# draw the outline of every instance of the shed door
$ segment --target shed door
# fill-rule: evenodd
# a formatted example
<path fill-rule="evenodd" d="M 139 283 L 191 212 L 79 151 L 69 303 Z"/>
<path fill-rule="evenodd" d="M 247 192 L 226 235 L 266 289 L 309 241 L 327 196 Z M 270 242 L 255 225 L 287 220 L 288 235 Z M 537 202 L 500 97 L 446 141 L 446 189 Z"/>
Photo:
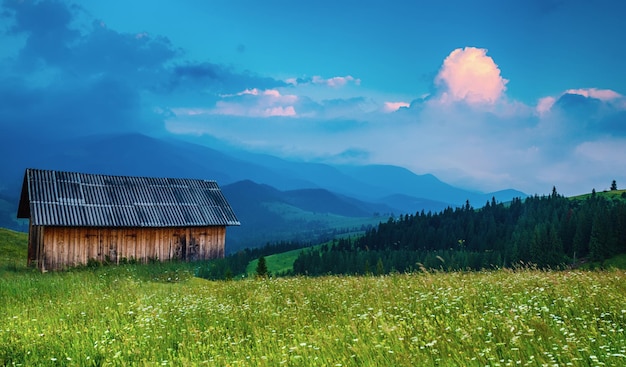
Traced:
<path fill-rule="evenodd" d="M 174 233 L 172 241 L 173 247 L 173 258 L 180 260 L 186 260 L 186 235 L 183 233 Z"/>

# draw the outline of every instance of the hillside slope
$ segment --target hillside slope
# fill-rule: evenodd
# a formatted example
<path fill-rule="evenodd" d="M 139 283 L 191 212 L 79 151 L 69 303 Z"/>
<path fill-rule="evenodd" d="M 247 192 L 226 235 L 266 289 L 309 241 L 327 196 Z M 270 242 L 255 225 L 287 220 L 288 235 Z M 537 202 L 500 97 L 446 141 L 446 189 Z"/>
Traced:
<path fill-rule="evenodd" d="M 360 229 L 365 226 L 369 227 L 387 219 L 374 214 L 381 211 L 389 214 L 393 209 L 382 205 L 371 204 L 352 199 L 347 199 L 322 189 L 309 189 L 282 191 L 269 186 L 246 180 L 221 187 L 223 192 L 242 224 L 240 227 L 229 227 L 227 237 L 227 252 L 231 252 L 247 247 L 258 247 L 270 242 L 296 239 L 307 242 L 320 238 L 324 238 L 337 231 Z"/>
<path fill-rule="evenodd" d="M 11 265 L 26 266 L 28 239 L 28 235 L 25 233 L 9 230 L 5 228 L 0 228 L 0 268 Z"/>

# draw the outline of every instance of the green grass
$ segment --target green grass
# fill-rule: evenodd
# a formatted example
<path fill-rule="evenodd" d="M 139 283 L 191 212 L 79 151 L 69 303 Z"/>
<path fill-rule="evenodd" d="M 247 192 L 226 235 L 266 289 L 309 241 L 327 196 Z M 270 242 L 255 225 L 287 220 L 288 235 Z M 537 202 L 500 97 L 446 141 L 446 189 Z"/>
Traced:
<path fill-rule="evenodd" d="M 544 272 L 530 269 L 514 271 L 396 274 L 379 277 L 302 277 L 255 280 L 251 278 L 239 281 L 207 281 L 193 277 L 194 263 L 111 266 L 44 274 L 25 268 L 26 236 L 22 233 L 0 230 L 0 324 L 0 365 L 49 366 L 207 365 L 213 366 L 461 366 L 622 365 L 626 364 L 626 272 L 622 270 Z M 17 261 L 25 265 L 8 266 Z"/>
<path fill-rule="evenodd" d="M 626 200 L 626 198 L 621 197 L 626 193 L 626 190 L 610 190 L 606 191 L 600 191 L 596 192 L 596 195 L 607 198 L 607 199 L 620 200 Z M 588 194 L 584 194 L 570 197 L 571 200 L 586 200 L 593 194 L 589 193 L 586 193 Z"/>
<path fill-rule="evenodd" d="M 622 271 L 586 272 L 582 271 L 542 272 L 534 270 L 481 272 L 398 274 L 381 277 L 353 277 L 289 278 L 212 282 L 189 277 L 175 282 L 154 281 L 141 275 L 147 266 L 126 266 L 58 273 L 20 273 L 0 281 L 0 365 L 77 365 L 94 366 L 101 365 L 332 366 L 464 366 L 623 365 L 626 361 L 626 273 Z"/>
<path fill-rule="evenodd" d="M 587 270 L 598 269 L 612 269 L 610 268 L 617 269 L 626 270 L 626 254 L 620 254 L 611 258 L 601 261 L 584 264 L 580 267 Z"/>
<path fill-rule="evenodd" d="M 613 257 L 604 261 L 602 265 L 603 267 L 608 268 L 614 268 L 619 269 L 626 270 L 626 254 L 621 254 Z"/>

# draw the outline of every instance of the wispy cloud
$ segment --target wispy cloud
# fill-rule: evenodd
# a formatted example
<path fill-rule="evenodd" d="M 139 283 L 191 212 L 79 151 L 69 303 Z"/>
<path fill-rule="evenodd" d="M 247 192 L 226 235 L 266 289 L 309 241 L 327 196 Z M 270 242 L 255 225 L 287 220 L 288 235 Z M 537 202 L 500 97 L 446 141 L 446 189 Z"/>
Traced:
<path fill-rule="evenodd" d="M 384 102 L 384 106 L 383 108 L 385 112 L 394 112 L 400 109 L 401 108 L 406 108 L 410 107 L 410 103 L 406 102 Z"/>
<path fill-rule="evenodd" d="M 289 117 L 294 117 L 297 115 L 295 106 L 298 102 L 298 97 L 294 95 L 282 95 L 279 90 L 273 89 L 261 90 L 254 88 L 245 90 L 232 94 L 219 95 L 221 99 L 216 102 L 214 108 L 174 108 L 173 112 L 180 116 L 188 115 L 193 116 L 205 114 L 216 115 L 224 115 L 255 118 L 256 117 L 272 117 L 276 116 Z"/>
<path fill-rule="evenodd" d="M 361 80 L 350 75 L 345 76 L 337 76 L 328 78 L 324 78 L 320 76 L 314 76 L 310 78 L 288 78 L 285 82 L 294 86 L 299 85 L 313 84 L 318 85 L 323 85 L 334 88 L 339 88 L 351 84 L 358 86 L 361 84 Z"/>
<path fill-rule="evenodd" d="M 605 101 L 609 101 L 617 99 L 624 98 L 623 96 L 618 93 L 614 91 L 605 89 L 589 88 L 583 88 L 579 89 L 570 89 L 564 92 L 570 94 L 575 94 L 583 96 L 597 99 Z"/>
<path fill-rule="evenodd" d="M 556 101 L 556 98 L 549 96 L 548 97 L 544 97 L 539 100 L 536 107 L 536 111 L 541 115 L 543 115 L 551 110 L 552 107 Z"/>

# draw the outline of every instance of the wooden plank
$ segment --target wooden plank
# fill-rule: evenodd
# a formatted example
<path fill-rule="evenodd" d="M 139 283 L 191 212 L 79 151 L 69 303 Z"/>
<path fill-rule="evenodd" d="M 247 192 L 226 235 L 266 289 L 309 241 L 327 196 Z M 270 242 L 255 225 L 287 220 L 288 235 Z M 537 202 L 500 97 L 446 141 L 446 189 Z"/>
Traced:
<path fill-rule="evenodd" d="M 226 226 L 183 228 L 96 228 L 74 227 L 45 227 L 29 226 L 29 248 L 28 261 L 42 270 L 55 270 L 87 263 L 90 259 L 102 262 L 108 260 L 117 265 L 124 258 L 145 262 L 156 258 L 162 261 L 177 259 L 184 261 L 204 260 L 224 257 L 225 236 Z"/>

